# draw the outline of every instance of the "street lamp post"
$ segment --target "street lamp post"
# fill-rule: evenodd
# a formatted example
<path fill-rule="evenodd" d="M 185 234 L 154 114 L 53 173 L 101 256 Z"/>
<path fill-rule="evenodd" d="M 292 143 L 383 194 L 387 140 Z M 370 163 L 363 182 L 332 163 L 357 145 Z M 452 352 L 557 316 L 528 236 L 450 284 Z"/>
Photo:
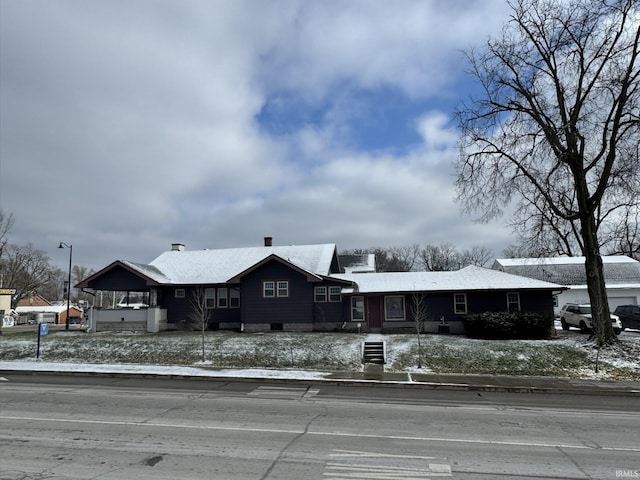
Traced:
<path fill-rule="evenodd" d="M 67 287 L 67 301 L 66 318 L 65 329 L 69 331 L 70 319 L 69 321 L 70 307 L 71 283 L 72 256 L 72 245 L 69 245 L 61 241 L 58 248 L 69 248 L 70 251 L 69 256 L 68 282 Z"/>

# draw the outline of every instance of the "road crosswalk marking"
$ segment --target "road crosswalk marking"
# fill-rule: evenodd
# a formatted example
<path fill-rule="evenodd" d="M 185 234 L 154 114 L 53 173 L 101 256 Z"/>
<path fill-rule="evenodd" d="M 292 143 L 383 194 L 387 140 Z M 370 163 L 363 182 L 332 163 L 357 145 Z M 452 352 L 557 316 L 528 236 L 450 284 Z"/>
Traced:
<path fill-rule="evenodd" d="M 349 459 L 354 463 L 338 462 L 330 462 L 325 465 L 324 480 L 354 480 L 358 479 L 393 480 L 426 480 L 434 478 L 451 477 L 452 473 L 450 465 L 446 464 L 428 462 L 424 465 L 425 461 L 437 459 L 435 457 L 408 455 L 397 455 L 374 452 L 367 452 L 344 450 L 335 450 L 330 456 L 334 458 Z M 401 460 L 407 463 L 407 466 L 388 465 L 393 460 Z"/>
<path fill-rule="evenodd" d="M 319 393 L 319 389 L 300 387 L 288 387 L 266 386 L 261 386 L 248 393 L 249 396 L 271 398 L 298 399 L 312 397 Z"/>

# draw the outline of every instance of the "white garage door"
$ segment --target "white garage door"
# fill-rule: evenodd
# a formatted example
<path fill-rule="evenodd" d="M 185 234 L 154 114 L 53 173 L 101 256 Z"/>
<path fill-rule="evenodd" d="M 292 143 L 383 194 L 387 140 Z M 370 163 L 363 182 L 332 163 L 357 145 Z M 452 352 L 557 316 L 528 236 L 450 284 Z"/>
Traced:
<path fill-rule="evenodd" d="M 629 297 L 608 297 L 608 301 L 609 305 L 611 311 L 615 310 L 616 307 L 620 305 L 637 304 L 637 300 L 635 296 Z"/>

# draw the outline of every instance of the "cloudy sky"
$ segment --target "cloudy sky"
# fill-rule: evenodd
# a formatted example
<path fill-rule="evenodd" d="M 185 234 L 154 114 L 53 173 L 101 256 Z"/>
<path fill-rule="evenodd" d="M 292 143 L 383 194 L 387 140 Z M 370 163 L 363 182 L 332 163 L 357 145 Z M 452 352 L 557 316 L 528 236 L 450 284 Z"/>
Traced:
<path fill-rule="evenodd" d="M 47 251 L 54 265 L 65 266 L 69 253 L 56 248 L 60 240 L 73 245 L 74 263 L 98 270 L 117 258 L 147 263 L 177 241 L 192 249 L 261 245 L 263 236 L 274 236 L 274 244 L 336 243 L 340 249 L 452 242 L 461 250 L 475 245 L 488 246 L 497 254 L 513 240 L 503 221 L 485 226 L 462 214 L 454 200 L 453 175 L 457 135 L 452 113 L 456 105 L 473 92 L 462 51 L 484 43 L 488 35 L 497 33 L 510 13 L 504 0 L 328 0 L 324 1 L 290 0 L 0 0 L 0 207 L 17 218 L 9 240 Z"/>

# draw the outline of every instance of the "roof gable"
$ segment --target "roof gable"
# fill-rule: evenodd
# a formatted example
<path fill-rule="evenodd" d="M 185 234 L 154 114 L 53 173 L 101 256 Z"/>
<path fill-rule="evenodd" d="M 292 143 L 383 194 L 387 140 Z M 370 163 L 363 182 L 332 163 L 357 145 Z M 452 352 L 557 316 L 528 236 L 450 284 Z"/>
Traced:
<path fill-rule="evenodd" d="M 278 262 L 307 277 L 307 280 L 313 282 L 322 281 L 322 277 L 304 269 L 298 266 L 293 263 L 283 259 L 275 254 L 271 254 L 259 262 L 233 277 L 227 280 L 227 283 L 239 283 L 244 276 L 259 269 L 261 267 L 270 262 L 274 261 Z"/>
<path fill-rule="evenodd" d="M 167 282 L 165 276 L 157 269 L 149 265 L 142 264 L 126 261 L 116 260 L 106 267 L 78 283 L 75 288 L 91 288 L 100 289 L 95 287 L 95 283 L 99 281 L 120 268 L 131 274 L 143 280 L 148 285 L 156 285 Z"/>
<path fill-rule="evenodd" d="M 139 272 L 151 275 L 163 284 L 185 285 L 194 284 L 223 284 L 263 262 L 271 256 L 277 257 L 309 274 L 323 276 L 337 271 L 337 252 L 335 244 L 319 244 L 317 245 L 301 245 L 254 247 L 191 251 L 187 250 L 172 250 L 163 253 L 146 266 L 135 264 Z M 156 277 L 156 273 L 162 277 Z"/>

